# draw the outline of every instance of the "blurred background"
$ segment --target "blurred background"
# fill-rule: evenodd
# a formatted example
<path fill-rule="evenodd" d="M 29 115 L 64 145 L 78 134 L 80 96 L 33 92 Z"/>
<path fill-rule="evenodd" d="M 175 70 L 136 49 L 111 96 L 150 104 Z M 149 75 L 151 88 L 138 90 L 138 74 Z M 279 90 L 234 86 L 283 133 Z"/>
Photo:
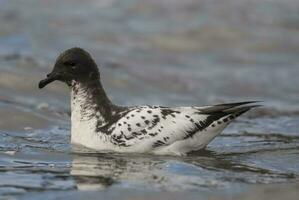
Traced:
<path fill-rule="evenodd" d="M 281 182 L 286 183 L 297 179 L 299 172 L 299 135 L 299 0 L 122 0 L 28 0 L 24 1 L 12 0 L 0 0 L 0 135 L 0 168 L 6 170 L 0 171 L 0 194 L 17 195 L 30 191 L 66 190 L 75 191 L 78 183 L 95 183 L 84 174 L 95 168 L 113 166 L 117 171 L 121 165 L 123 176 L 95 171 L 90 177 L 109 177 L 112 181 L 104 179 L 104 188 L 116 184 L 120 188 L 140 188 L 140 180 L 144 187 L 152 187 L 168 191 L 174 188 L 184 191 L 189 189 L 210 192 L 215 189 L 229 189 L 230 193 L 235 193 L 234 187 L 244 184 L 245 188 L 253 183 L 267 184 Z M 56 58 L 62 51 L 75 46 L 83 48 L 92 54 L 99 66 L 107 93 L 115 103 L 125 105 L 147 104 L 176 105 L 206 105 L 218 103 L 253 100 L 262 100 L 265 106 L 248 114 L 226 129 L 225 134 L 214 141 L 204 155 L 186 160 L 164 159 L 162 163 L 152 158 L 135 160 L 117 156 L 105 158 L 104 162 L 93 157 L 75 157 L 64 152 L 69 151 L 69 90 L 61 83 L 55 83 L 40 91 L 37 86 L 39 81 L 51 70 Z M 74 162 L 80 165 L 79 175 L 71 175 L 70 171 L 74 170 Z M 155 161 L 161 171 L 153 172 L 148 164 Z M 128 163 L 128 168 L 123 169 L 123 164 L 119 165 L 119 160 Z M 157 173 L 149 177 L 143 177 L 145 173 Z M 16 186 L 14 181 L 7 183 L 8 179 L 20 181 Z M 133 167 L 136 163 L 140 164 L 139 171 Z M 34 172 L 35 182 L 31 182 Z M 137 170 L 137 175 L 133 173 L 132 169 Z M 79 164 L 88 163 L 89 167 Z M 176 176 L 182 177 L 177 182 Z"/>

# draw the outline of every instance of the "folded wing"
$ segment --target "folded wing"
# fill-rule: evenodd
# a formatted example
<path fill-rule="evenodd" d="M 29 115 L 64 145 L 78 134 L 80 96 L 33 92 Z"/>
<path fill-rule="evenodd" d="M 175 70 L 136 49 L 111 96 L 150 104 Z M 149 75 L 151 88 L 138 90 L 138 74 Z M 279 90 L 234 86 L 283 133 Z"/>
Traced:
<path fill-rule="evenodd" d="M 136 107 L 130 110 L 126 115 L 121 118 L 111 127 L 112 131 L 111 138 L 112 143 L 121 147 L 141 148 L 146 151 L 153 149 L 167 146 L 177 141 L 186 140 L 197 136 L 202 132 L 206 132 L 211 135 L 211 140 L 217 135 L 213 135 L 213 132 L 219 132 L 220 128 L 222 130 L 234 119 L 257 105 L 246 105 L 257 102 L 238 102 L 240 103 L 223 104 L 201 107 L 178 107 L 174 108 L 155 106 L 148 106 Z"/>

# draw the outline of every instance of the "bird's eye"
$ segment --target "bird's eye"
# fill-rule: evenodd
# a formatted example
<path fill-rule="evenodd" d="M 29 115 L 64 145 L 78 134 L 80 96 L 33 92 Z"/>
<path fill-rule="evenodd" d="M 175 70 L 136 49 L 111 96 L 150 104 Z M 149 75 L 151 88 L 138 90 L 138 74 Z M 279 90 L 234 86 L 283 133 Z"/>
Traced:
<path fill-rule="evenodd" d="M 72 61 L 67 61 L 63 63 L 68 66 L 75 67 L 76 65 L 76 63 Z"/>

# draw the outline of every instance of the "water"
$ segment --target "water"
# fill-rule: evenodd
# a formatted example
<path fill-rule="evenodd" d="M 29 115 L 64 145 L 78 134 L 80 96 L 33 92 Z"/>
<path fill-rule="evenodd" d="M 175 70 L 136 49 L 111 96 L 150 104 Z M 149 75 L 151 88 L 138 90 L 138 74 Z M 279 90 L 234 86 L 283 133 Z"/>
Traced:
<path fill-rule="evenodd" d="M 161 198 L 204 198 L 215 196 L 245 194 L 254 185 L 287 184 L 298 181 L 299 169 L 299 78 L 299 13 L 298 1 L 236 0 L 223 1 L 169 0 L 126 0 L 85 1 L 31 0 L 24 2 L 13 0 L 0 0 L 0 197 L 7 198 L 42 199 L 53 199 L 67 196 L 73 199 L 87 198 L 96 199 L 100 197 L 113 199 L 135 197 L 151 198 L 155 194 Z M 114 102 L 125 105 L 146 104 L 179 105 L 200 105 L 243 100 L 262 100 L 265 106 L 243 116 L 231 125 L 204 150 L 188 157 L 108 154 L 98 153 L 79 147 L 72 147 L 69 143 L 70 134 L 69 103 L 68 91 L 62 83 L 55 83 L 41 91 L 37 89 L 38 81 L 50 71 L 58 53 L 72 46 L 80 46 L 90 51 L 100 65 L 104 85 Z"/>

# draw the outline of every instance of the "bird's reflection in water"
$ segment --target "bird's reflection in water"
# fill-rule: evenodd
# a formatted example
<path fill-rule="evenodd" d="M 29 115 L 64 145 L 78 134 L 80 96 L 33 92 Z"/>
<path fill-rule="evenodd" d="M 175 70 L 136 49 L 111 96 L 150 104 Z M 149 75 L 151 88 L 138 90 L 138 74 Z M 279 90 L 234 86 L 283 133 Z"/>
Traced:
<path fill-rule="evenodd" d="M 74 178 L 77 184 L 77 188 L 80 190 L 100 190 L 105 189 L 110 186 L 114 184 L 131 183 L 143 184 L 148 183 L 153 183 L 159 181 L 158 178 L 159 170 L 166 161 L 164 161 L 160 158 L 155 158 L 150 156 L 144 155 L 124 155 L 96 153 L 85 153 L 83 154 L 74 154 L 72 164 L 71 174 Z"/>
<path fill-rule="evenodd" d="M 195 189 L 201 186 L 207 187 L 204 184 L 209 184 L 211 179 L 214 179 L 215 171 L 204 165 L 220 165 L 216 158 L 211 157 L 212 153 L 208 151 L 203 151 L 195 156 L 187 157 L 162 156 L 134 154 L 96 153 L 82 153 L 73 155 L 73 159 L 71 173 L 75 180 L 79 190 L 102 190 L 117 184 L 122 184 L 122 186 L 137 187 L 145 187 L 149 189 L 163 189 L 168 190 L 191 189 Z M 210 178 L 205 177 L 210 176 Z"/>
<path fill-rule="evenodd" d="M 288 178 L 289 174 L 278 173 L 271 170 L 251 166 L 242 163 L 242 160 L 238 161 L 227 156 L 210 151 L 204 150 L 185 157 L 160 156 L 136 154 L 135 155 L 108 153 L 95 153 L 87 152 L 73 153 L 73 157 L 71 173 L 76 182 L 78 190 L 102 190 L 114 185 L 119 185 L 122 187 L 139 187 L 151 189 L 157 189 L 177 191 L 182 190 L 198 190 L 218 187 L 222 188 L 229 185 L 244 183 L 250 183 L 268 181 L 275 178 L 284 179 Z"/>

